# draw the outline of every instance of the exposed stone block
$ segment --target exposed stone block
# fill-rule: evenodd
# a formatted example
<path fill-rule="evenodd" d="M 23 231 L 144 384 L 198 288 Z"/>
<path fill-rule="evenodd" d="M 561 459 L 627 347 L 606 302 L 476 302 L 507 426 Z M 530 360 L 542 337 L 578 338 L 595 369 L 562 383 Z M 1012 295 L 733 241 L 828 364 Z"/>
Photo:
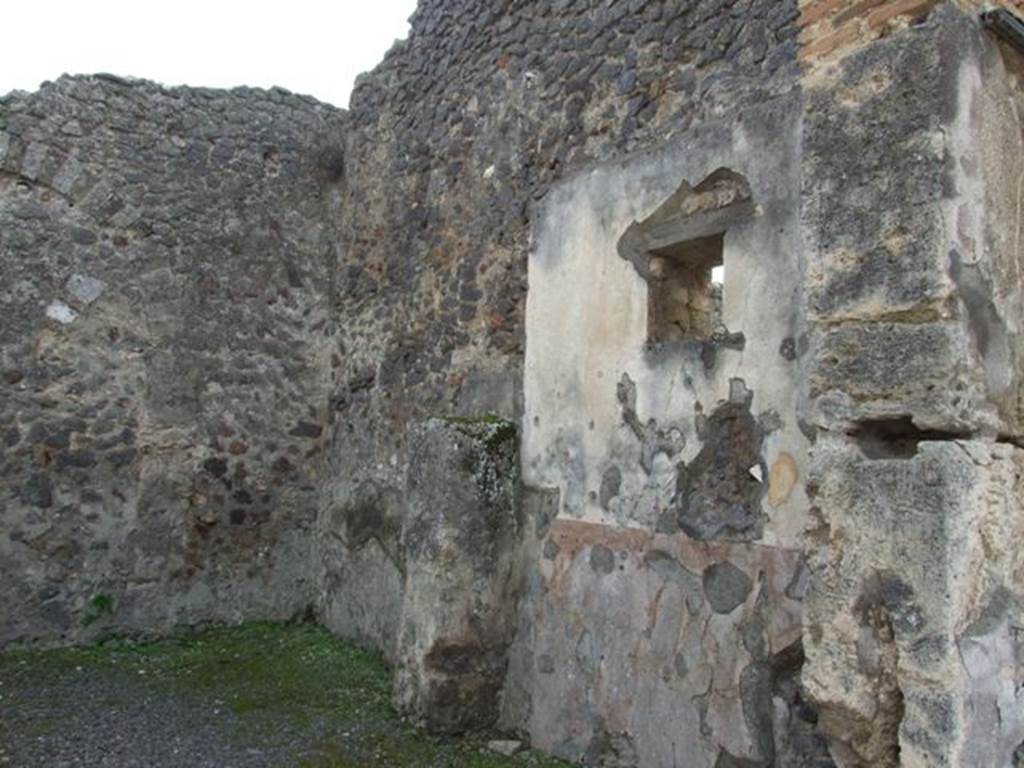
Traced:
<path fill-rule="evenodd" d="M 821 549 L 811 557 L 811 589 L 806 603 L 804 683 L 816 704 L 839 766 L 924 766 L 1011 765 L 1014 748 L 1024 737 L 1024 700 L 1012 680 L 1020 676 L 1022 658 L 1008 631 L 1024 619 L 1024 563 L 1014 543 L 1024 531 L 1020 479 L 1024 464 L 1024 452 L 1012 446 L 970 441 L 918 442 L 887 457 L 850 439 L 821 437 L 815 446 L 812 471 L 813 501 L 820 518 Z M 991 711 L 1004 713 L 997 740 L 992 741 Z"/>
<path fill-rule="evenodd" d="M 924 24 L 853 53 L 826 72 L 807 77 L 803 138 L 804 196 L 802 223 L 807 262 L 806 291 L 811 355 L 807 377 L 811 423 L 830 429 L 852 429 L 860 421 L 908 416 L 918 428 L 969 434 L 1020 434 L 1024 428 L 1020 405 L 1024 366 L 1019 334 L 1021 289 L 1018 279 L 1007 277 L 1020 249 L 1005 238 L 1019 215 L 1009 212 L 1009 172 L 1021 176 L 1019 152 L 1010 153 L 1005 163 L 996 160 L 994 147 L 1021 145 L 1020 124 L 1006 106 L 1023 102 L 997 48 L 976 23 L 948 6 L 936 9 Z M 909 4 L 885 4 L 871 13 L 909 8 Z"/>
<path fill-rule="evenodd" d="M 516 507 L 517 467 L 517 431 L 512 423 L 487 417 L 479 419 L 431 419 L 412 433 L 401 541 L 405 566 L 405 581 L 396 655 L 397 665 L 394 694 L 397 709 L 410 719 L 434 732 L 456 732 L 493 725 L 498 716 L 499 696 L 506 670 L 508 649 L 516 624 L 519 540 L 525 527 Z"/>

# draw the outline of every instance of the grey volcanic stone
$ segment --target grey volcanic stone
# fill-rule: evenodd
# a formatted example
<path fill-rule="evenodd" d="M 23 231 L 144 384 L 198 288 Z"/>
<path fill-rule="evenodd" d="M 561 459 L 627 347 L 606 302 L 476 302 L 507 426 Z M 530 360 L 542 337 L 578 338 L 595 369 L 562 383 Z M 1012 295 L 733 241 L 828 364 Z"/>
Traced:
<path fill-rule="evenodd" d="M 1013 52 L 981 27 L 971 3 L 802 3 L 797 0 L 732 0 L 533 3 L 420 0 L 407 38 L 359 81 L 347 111 L 279 90 L 171 88 L 111 75 L 67 77 L 0 101 L 0 643 L 82 642 L 111 633 L 167 633 L 181 625 L 313 615 L 338 634 L 381 648 L 396 668 L 395 705 L 437 732 L 501 724 L 561 756 L 607 766 L 716 765 L 1006 765 L 1019 756 L 1021 563 L 1005 542 L 1020 541 L 1017 443 L 1024 437 L 1024 302 L 1020 282 L 1020 95 Z M 833 22 L 848 46 L 823 62 L 813 52 Z"/>
<path fill-rule="evenodd" d="M 749 576 L 730 562 L 712 564 L 704 571 L 702 579 L 704 592 L 712 608 L 716 613 L 727 614 L 745 602 L 753 587 L 753 582 Z"/>
<path fill-rule="evenodd" d="M 339 236 L 328 222 L 340 212 L 325 163 L 343 144 L 346 119 L 341 111 L 282 91 L 166 89 L 148 82 L 100 77 L 62 77 L 32 94 L 15 93 L 0 99 L 0 315 L 0 420 L 7 445 L 0 460 L 0 529 L 21 532 L 24 545 L 0 539 L 0 642 L 88 639 L 104 632 L 164 632 L 180 624 L 292 617 L 313 601 L 310 552 L 321 460 L 315 426 L 326 416 L 330 384 L 329 291 Z M 86 625 L 87 605 L 98 594 L 114 598 L 114 612 Z M 42 609 L 32 596 L 56 577 L 62 589 Z"/>
<path fill-rule="evenodd" d="M 524 529 L 514 497 L 517 480 L 517 434 L 513 424 L 489 417 L 476 420 L 428 420 L 414 431 L 401 538 L 406 578 L 396 656 L 399 664 L 394 684 L 394 701 L 399 712 L 434 732 L 455 732 L 492 725 L 498 717 L 499 696 L 507 664 L 507 651 L 516 627 L 518 552 Z"/>
<path fill-rule="evenodd" d="M 42 474 L 33 474 L 25 483 L 21 489 L 20 495 L 23 502 L 32 506 L 42 508 L 48 508 L 52 506 L 53 502 L 53 487 L 49 476 Z"/>
<path fill-rule="evenodd" d="M 591 550 L 590 559 L 591 568 L 599 575 L 606 575 L 611 573 L 615 567 L 615 562 L 614 553 L 608 548 L 599 544 L 593 546 Z"/>

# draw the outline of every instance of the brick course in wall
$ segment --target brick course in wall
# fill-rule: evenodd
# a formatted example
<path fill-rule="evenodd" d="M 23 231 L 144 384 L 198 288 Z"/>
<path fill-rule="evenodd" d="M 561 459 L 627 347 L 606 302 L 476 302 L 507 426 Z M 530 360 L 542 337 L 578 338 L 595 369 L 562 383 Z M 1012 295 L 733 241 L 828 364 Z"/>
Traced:
<path fill-rule="evenodd" d="M 799 21 L 800 60 L 810 65 L 833 58 L 893 32 L 898 29 L 922 21 L 943 0 L 801 0 Z M 1020 13 L 1024 10 L 1024 0 L 1000 0 L 994 3 L 975 0 L 960 0 L 959 5 L 969 11 L 979 11 L 994 7 L 1004 7 Z"/>

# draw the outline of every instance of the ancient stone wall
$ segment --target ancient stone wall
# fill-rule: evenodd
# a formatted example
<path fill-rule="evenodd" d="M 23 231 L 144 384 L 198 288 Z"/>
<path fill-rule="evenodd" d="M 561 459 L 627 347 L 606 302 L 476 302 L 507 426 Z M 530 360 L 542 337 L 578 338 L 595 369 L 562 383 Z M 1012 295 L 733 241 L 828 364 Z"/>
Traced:
<path fill-rule="evenodd" d="M 347 114 L 282 92 L 170 90 L 108 78 L 70 78 L 0 102 L 0 236 L 6 324 L 0 330 L 2 470 L 0 640 L 85 639 L 100 631 L 163 631 L 177 624 L 287 616 L 307 608 L 336 633 L 383 649 L 396 666 L 395 702 L 410 719 L 442 732 L 497 722 L 554 754 L 596 766 L 999 766 L 1021 759 L 1023 567 L 1011 544 L 1021 533 L 1021 141 L 1021 54 L 986 30 L 967 0 L 583 0 L 482 2 L 423 0 L 405 40 L 358 84 Z"/>
<path fill-rule="evenodd" d="M 1021 95 L 1020 56 L 983 31 L 978 21 L 946 5 L 935 9 L 924 23 L 854 52 L 837 63 L 811 68 L 805 83 L 803 233 L 807 261 L 807 419 L 817 430 L 808 485 L 818 527 L 808 538 L 812 574 L 804 621 L 805 683 L 839 766 L 1015 765 L 1023 738 L 1019 685 L 1022 663 L 1009 628 L 1021 622 L 1020 563 L 998 543 L 1021 525 L 1020 456 L 1020 280 L 1020 212 L 1010 213 L 1020 200 Z"/>
<path fill-rule="evenodd" d="M 529 590 L 512 661 L 505 716 L 551 752 L 601 765 L 969 765 L 1010 765 L 1021 738 L 1017 688 L 1022 661 L 1008 638 L 1021 619 L 1019 567 L 995 541 L 1021 525 L 1017 457 L 1018 403 L 1021 382 L 1015 328 L 1021 287 L 1009 273 L 1020 260 L 1019 216 L 1008 209 L 1018 196 L 1020 140 L 1017 59 L 955 4 L 891 4 L 884 11 L 895 22 L 826 55 L 802 38 L 803 71 L 792 96 L 742 110 L 735 120 L 699 121 L 655 152 L 575 174 L 545 196 L 531 249 L 524 388 L 523 480 L 556 507 Z M 850 10 L 859 31 L 882 5 L 861 3 Z M 683 306 L 668 334 L 658 321 L 665 301 Z M 720 298 L 703 276 L 719 263 L 725 267 Z M 712 322 L 692 321 L 705 305 Z"/>
<path fill-rule="evenodd" d="M 332 363 L 334 322 L 329 299 L 340 251 L 338 232 L 344 120 L 341 112 L 280 91 L 173 89 L 101 76 L 59 79 L 32 95 L 15 93 L 0 101 L 0 430 L 0 641 L 75 639 L 110 631 L 161 632 L 178 625 L 249 618 L 286 618 L 305 609 L 313 598 L 309 566 L 329 381 L 339 361 Z"/>
<path fill-rule="evenodd" d="M 516 702 L 536 742 L 567 757 L 597 760 L 617 751 L 627 764 L 670 765 L 684 753 L 692 765 L 712 765 L 722 754 L 762 764 L 784 751 L 787 735 L 773 728 L 773 707 L 787 713 L 791 704 L 773 687 L 776 676 L 799 675 L 803 584 L 802 533 L 810 521 L 804 487 L 809 443 L 800 426 L 802 312 L 799 213 L 800 98 L 795 92 L 765 104 L 744 106 L 733 118 L 701 122 L 663 149 L 569 178 L 548 195 L 531 252 L 527 328 L 523 460 L 524 482 L 559 499 L 559 512 L 542 547 L 539 583 L 529 595 L 521 640 L 533 656 L 512 674 L 528 679 L 526 703 Z M 708 273 L 709 259 L 722 265 L 721 306 L 712 328 L 688 327 L 666 340 L 651 309 L 658 283 L 679 281 L 678 271 L 660 269 L 660 260 Z M 690 304 L 713 292 L 706 280 L 688 282 Z M 571 335 L 552 335 L 555 327 L 572 327 Z"/>
<path fill-rule="evenodd" d="M 734 115 L 740 106 L 762 102 L 790 89 L 797 75 L 796 2 L 735 0 L 535 3 L 519 0 L 482 7 L 478 2 L 423 1 L 412 20 L 412 31 L 355 90 L 351 106 L 344 229 L 349 249 L 339 273 L 339 315 L 346 318 L 340 337 L 342 379 L 334 400 L 336 422 L 318 556 L 324 588 L 320 606 L 326 624 L 338 632 L 393 648 L 399 609 L 400 566 L 393 562 L 394 542 L 349 548 L 330 533 L 364 507 L 367 499 L 400 497 L 406 473 L 408 425 L 425 416 L 441 414 L 517 416 L 520 411 L 527 253 L 535 205 L 565 172 L 659 145 L 704 120 Z M 369 593 L 360 586 L 368 576 L 390 588 Z"/>

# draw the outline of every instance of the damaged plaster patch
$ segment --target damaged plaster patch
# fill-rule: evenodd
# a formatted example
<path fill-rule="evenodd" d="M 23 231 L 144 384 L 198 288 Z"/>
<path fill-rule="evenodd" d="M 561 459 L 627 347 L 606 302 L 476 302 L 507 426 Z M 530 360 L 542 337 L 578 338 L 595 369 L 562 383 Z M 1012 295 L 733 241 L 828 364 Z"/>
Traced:
<path fill-rule="evenodd" d="M 603 474 L 599 494 L 599 503 L 603 509 L 608 510 L 610 502 L 619 495 L 622 481 L 622 473 L 616 465 L 611 465 Z"/>
<path fill-rule="evenodd" d="M 750 412 L 753 393 L 738 378 L 731 381 L 729 401 L 718 406 L 710 415 L 700 421 L 700 433 L 705 445 L 689 465 L 679 464 L 673 505 L 681 529 L 694 539 L 703 540 L 725 537 L 738 540 L 753 540 L 760 537 L 764 521 L 760 509 L 761 498 L 765 489 L 761 480 L 766 474 L 762 458 L 763 431 Z"/>
<path fill-rule="evenodd" d="M 663 454 L 670 459 L 682 451 L 685 445 L 685 437 L 676 427 L 666 430 L 659 428 L 655 419 L 649 419 L 645 425 L 640 420 L 636 411 L 636 383 L 624 372 L 617 387 L 617 398 L 622 408 L 622 419 L 641 443 L 641 454 L 640 463 L 645 473 L 649 475 L 652 471 L 654 459 L 658 454 Z"/>
<path fill-rule="evenodd" d="M 736 351 L 744 351 L 746 344 L 745 335 L 741 332 L 733 332 L 720 323 L 715 328 L 710 338 L 702 343 L 700 355 L 703 366 L 706 372 L 712 371 L 717 363 L 719 349 L 730 349 Z M 720 308 L 716 311 L 721 312 Z"/>

